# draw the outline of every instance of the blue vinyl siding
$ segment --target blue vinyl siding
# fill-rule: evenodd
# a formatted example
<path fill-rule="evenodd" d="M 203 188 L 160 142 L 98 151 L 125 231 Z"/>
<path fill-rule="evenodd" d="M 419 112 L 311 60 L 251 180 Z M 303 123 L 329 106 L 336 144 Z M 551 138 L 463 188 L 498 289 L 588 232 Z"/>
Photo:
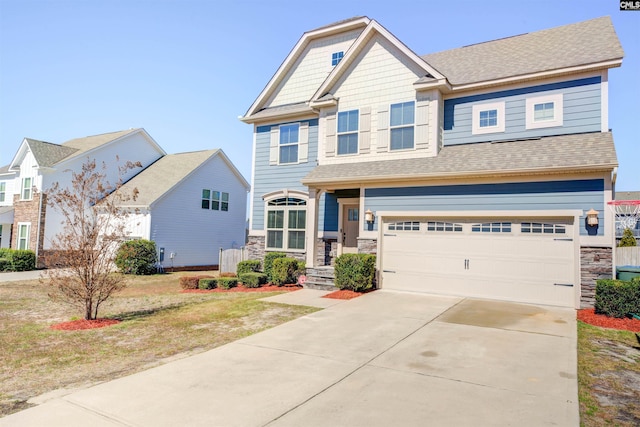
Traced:
<path fill-rule="evenodd" d="M 338 231 L 338 214 L 339 210 L 337 198 L 335 193 L 323 193 L 320 203 L 318 221 L 319 227 L 318 225 L 319 230 L 328 231 Z"/>
<path fill-rule="evenodd" d="M 386 188 L 371 188 L 365 190 L 365 208 L 374 211 L 452 211 L 491 210 L 545 210 L 576 209 L 587 211 L 594 207 L 599 213 L 600 225 L 597 235 L 603 235 L 604 219 L 604 179 L 583 180 L 493 184 Z M 580 222 L 580 234 L 588 235 L 583 215 Z M 379 221 L 375 221 L 376 229 Z"/>
<path fill-rule="evenodd" d="M 265 126 L 257 126 L 256 131 L 256 145 L 255 172 L 253 186 L 252 230 L 264 230 L 264 203 L 262 196 L 267 193 L 285 189 L 302 191 L 306 192 L 309 189 L 301 184 L 300 180 L 316 167 L 318 144 L 318 119 L 313 119 L 300 122 L 309 124 L 308 161 L 304 163 L 285 165 L 269 165 L 270 147 L 270 133 L 272 126 L 280 126 L 280 124 Z"/>
<path fill-rule="evenodd" d="M 444 145 L 449 145 L 500 140 L 507 140 L 565 134 L 600 131 L 601 127 L 601 81 L 600 77 L 589 78 L 529 87 L 520 89 L 496 92 L 444 100 L 444 130 L 443 139 Z M 526 120 L 525 103 L 527 98 L 554 94 L 563 93 L 563 125 L 559 127 L 554 127 L 535 129 L 526 129 Z M 505 101 L 505 132 L 472 135 L 472 105 L 481 104 Z"/>

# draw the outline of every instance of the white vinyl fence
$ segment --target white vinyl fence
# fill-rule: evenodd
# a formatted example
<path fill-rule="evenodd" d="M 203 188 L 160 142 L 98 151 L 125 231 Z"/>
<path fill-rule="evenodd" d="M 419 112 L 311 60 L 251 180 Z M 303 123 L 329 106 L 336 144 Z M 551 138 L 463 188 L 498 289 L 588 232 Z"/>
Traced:
<path fill-rule="evenodd" d="M 640 266 L 640 245 L 635 247 L 616 247 L 616 266 Z"/>
<path fill-rule="evenodd" d="M 219 265 L 219 273 L 235 273 L 237 270 L 237 266 L 239 262 L 245 260 L 246 252 L 244 247 L 239 249 L 224 249 L 220 248 Z"/>

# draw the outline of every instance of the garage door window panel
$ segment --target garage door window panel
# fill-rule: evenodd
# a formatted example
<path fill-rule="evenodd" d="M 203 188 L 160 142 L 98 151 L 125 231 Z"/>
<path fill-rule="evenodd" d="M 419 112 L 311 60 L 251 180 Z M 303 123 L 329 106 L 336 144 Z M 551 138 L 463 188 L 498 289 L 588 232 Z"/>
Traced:
<path fill-rule="evenodd" d="M 463 225 L 458 223 L 445 222 L 435 221 L 428 221 L 427 224 L 427 232 L 463 232 Z"/>
<path fill-rule="evenodd" d="M 486 223 L 477 223 L 472 225 L 472 233 L 512 233 L 512 222 L 494 222 L 490 223 L 488 222 Z"/>
<path fill-rule="evenodd" d="M 403 222 L 399 222 L 389 223 L 388 228 L 389 231 L 420 231 L 420 223 L 416 221 L 405 221 Z"/>
<path fill-rule="evenodd" d="M 566 224 L 541 223 L 523 222 L 521 225 L 521 232 L 527 234 L 566 234 Z"/>

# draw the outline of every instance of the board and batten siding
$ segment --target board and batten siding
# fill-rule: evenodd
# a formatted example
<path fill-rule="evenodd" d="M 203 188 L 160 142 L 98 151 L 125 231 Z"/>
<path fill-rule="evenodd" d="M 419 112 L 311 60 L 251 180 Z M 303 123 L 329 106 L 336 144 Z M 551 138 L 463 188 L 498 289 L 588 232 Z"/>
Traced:
<path fill-rule="evenodd" d="M 468 143 L 504 140 L 510 140 L 555 135 L 601 131 L 601 77 L 592 77 L 588 78 L 489 93 L 444 100 L 444 145 L 452 145 Z M 526 114 L 525 109 L 526 99 L 553 94 L 563 94 L 563 122 L 562 126 L 533 129 L 526 129 Z M 475 135 L 472 134 L 472 106 L 477 105 L 505 101 L 505 131 Z"/>
<path fill-rule="evenodd" d="M 158 248 L 165 247 L 164 268 L 173 266 L 169 255 L 174 252 L 173 267 L 215 265 L 219 264 L 219 248 L 239 248 L 245 245 L 246 211 L 247 190 L 221 157 L 215 156 L 200 167 L 176 187 L 152 205 L 150 236 Z M 201 209 L 202 189 L 209 189 L 229 193 L 229 211 L 205 209 Z"/>
<path fill-rule="evenodd" d="M 585 180 L 505 183 L 495 184 L 479 184 L 390 188 L 373 188 L 365 189 L 365 208 L 374 211 L 462 211 L 494 210 L 498 211 L 515 210 L 563 210 L 576 209 L 586 211 L 593 208 L 599 212 L 599 221 L 601 225 L 597 231 L 597 235 L 604 235 L 604 190 L 605 184 L 603 179 L 589 179 Z M 585 225 L 585 215 L 580 220 L 580 235 L 589 235 Z M 373 226 L 377 230 L 378 221 Z"/>
<path fill-rule="evenodd" d="M 312 170 L 316 167 L 318 144 L 318 119 L 305 120 L 299 123 L 308 123 L 308 158 L 306 162 L 293 164 L 270 165 L 270 147 L 271 129 L 287 123 L 282 123 L 264 126 L 257 126 L 256 131 L 256 145 L 254 179 L 252 186 L 253 207 L 252 218 L 252 230 L 264 230 L 264 211 L 265 207 L 263 196 L 268 193 L 287 189 L 308 192 L 308 188 L 301 184 L 301 180 Z"/>
<path fill-rule="evenodd" d="M 346 52 L 363 30 L 358 29 L 311 41 L 305 48 L 274 94 L 266 103 L 265 107 L 285 105 L 309 100 L 333 68 L 332 63 L 332 53 Z"/>

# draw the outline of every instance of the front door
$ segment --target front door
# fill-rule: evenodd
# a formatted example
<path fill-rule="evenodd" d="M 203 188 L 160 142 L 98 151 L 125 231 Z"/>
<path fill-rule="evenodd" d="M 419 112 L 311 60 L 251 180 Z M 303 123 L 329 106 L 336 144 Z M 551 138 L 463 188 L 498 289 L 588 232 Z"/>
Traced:
<path fill-rule="evenodd" d="M 342 208 L 342 253 L 357 253 L 357 241 L 359 225 L 359 205 L 355 204 L 345 204 Z"/>

